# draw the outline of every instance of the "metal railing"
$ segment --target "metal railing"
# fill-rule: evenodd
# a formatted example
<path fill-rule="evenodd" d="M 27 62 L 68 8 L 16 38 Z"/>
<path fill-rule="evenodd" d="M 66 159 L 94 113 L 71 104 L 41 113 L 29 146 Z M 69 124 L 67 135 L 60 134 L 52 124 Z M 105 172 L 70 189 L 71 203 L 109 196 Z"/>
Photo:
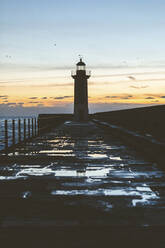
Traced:
<path fill-rule="evenodd" d="M 8 149 L 20 144 L 20 143 L 25 142 L 30 139 L 37 136 L 39 132 L 38 131 L 38 119 L 36 118 L 21 118 L 17 119 L 6 119 L 1 121 L 0 124 L 0 151 L 7 151 Z"/>
<path fill-rule="evenodd" d="M 90 77 L 91 75 L 91 71 L 87 70 L 83 71 L 85 72 L 85 75 Z M 77 70 L 72 70 L 71 72 L 71 76 L 76 76 L 77 74 Z"/>

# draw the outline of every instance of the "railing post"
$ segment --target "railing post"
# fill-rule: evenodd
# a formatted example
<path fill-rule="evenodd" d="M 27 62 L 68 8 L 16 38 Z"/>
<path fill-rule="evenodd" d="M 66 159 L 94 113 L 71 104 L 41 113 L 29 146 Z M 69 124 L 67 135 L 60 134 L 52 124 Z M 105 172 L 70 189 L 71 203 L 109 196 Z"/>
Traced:
<path fill-rule="evenodd" d="M 9 149 L 8 148 L 8 123 L 6 119 L 5 121 L 5 150 Z"/>
<path fill-rule="evenodd" d="M 31 121 L 32 131 L 32 137 L 34 137 L 34 122 L 32 117 Z"/>
<path fill-rule="evenodd" d="M 26 119 L 24 119 L 24 141 L 26 141 Z"/>
<path fill-rule="evenodd" d="M 18 143 L 21 143 L 21 121 L 22 120 L 18 119 Z"/>
<path fill-rule="evenodd" d="M 34 121 L 35 119 L 35 136 L 37 136 L 37 122 L 35 117 Z"/>
<path fill-rule="evenodd" d="M 28 137 L 30 140 L 30 119 L 28 119 Z"/>
<path fill-rule="evenodd" d="M 38 117 L 37 124 L 38 131 L 37 133 L 38 137 L 40 134 L 40 126 L 39 119 Z"/>
<path fill-rule="evenodd" d="M 13 118 L 12 123 L 12 144 L 14 147 L 15 143 L 15 120 Z"/>

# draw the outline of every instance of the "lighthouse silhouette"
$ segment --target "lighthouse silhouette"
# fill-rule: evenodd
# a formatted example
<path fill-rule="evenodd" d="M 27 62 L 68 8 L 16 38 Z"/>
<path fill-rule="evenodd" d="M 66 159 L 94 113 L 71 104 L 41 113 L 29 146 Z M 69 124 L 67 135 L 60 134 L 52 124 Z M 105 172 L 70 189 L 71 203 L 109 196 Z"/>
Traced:
<path fill-rule="evenodd" d="M 88 79 L 90 78 L 91 74 L 91 72 L 90 71 L 86 71 L 86 65 L 82 60 L 82 58 L 80 58 L 80 60 L 76 65 L 76 71 L 72 71 L 72 78 L 74 78 L 74 120 L 78 122 L 87 122 L 88 120 Z"/>

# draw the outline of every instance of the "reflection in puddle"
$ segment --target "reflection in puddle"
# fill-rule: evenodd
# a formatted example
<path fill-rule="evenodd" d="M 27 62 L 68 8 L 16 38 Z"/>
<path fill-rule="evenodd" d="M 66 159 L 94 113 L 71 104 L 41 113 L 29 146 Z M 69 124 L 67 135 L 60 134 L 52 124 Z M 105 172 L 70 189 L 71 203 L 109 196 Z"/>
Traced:
<path fill-rule="evenodd" d="M 93 195 L 104 196 L 123 197 L 131 197 L 136 198 L 132 200 L 132 205 L 135 206 L 139 203 L 143 204 L 147 204 L 149 200 L 155 199 L 159 199 L 158 198 L 154 192 L 140 192 L 133 188 L 128 188 L 125 190 L 121 188 L 122 189 L 107 189 L 89 190 L 88 189 L 82 190 L 54 190 L 50 193 L 53 195 L 73 195 L 71 196 L 78 195 Z"/>
<path fill-rule="evenodd" d="M 23 192 L 22 197 L 24 199 L 26 199 L 30 197 L 31 196 L 31 192 L 29 191 L 25 191 L 27 192 Z"/>
<path fill-rule="evenodd" d="M 54 172 L 51 168 L 47 167 L 43 167 L 45 168 L 30 168 L 24 169 L 20 171 L 16 174 L 16 177 L 21 176 L 42 176 L 55 175 L 55 170 Z"/>
<path fill-rule="evenodd" d="M 54 191 L 54 190 L 50 193 L 53 195 L 94 195 L 98 194 L 98 190 L 91 190 L 93 191 L 89 190 L 64 190 L 66 191 L 62 190 L 58 190 Z"/>
<path fill-rule="evenodd" d="M 135 178 L 134 174 L 129 172 L 130 171 L 126 171 L 120 170 L 121 171 L 112 170 L 110 174 L 108 175 L 112 178 L 125 179 L 123 178 L 127 179 L 125 178 L 130 179 L 134 179 Z"/>
<path fill-rule="evenodd" d="M 140 205 L 151 205 L 151 201 L 150 203 L 151 200 L 159 199 L 159 197 L 153 192 L 149 193 L 151 194 L 144 194 L 140 195 L 142 196 L 142 199 L 136 199 L 132 200 L 132 204 L 134 207 Z"/>
<path fill-rule="evenodd" d="M 129 197 L 134 198 L 132 201 L 132 206 L 135 207 L 139 205 L 139 204 L 142 205 L 151 204 L 151 200 L 159 199 L 159 198 L 149 187 L 145 187 L 144 191 L 142 193 L 142 188 L 137 187 L 138 189 L 137 191 L 136 188 L 130 188 L 132 187 L 125 189 L 119 188 L 121 189 L 107 189 L 89 190 L 54 190 L 50 193 L 53 195 L 67 195 L 74 196 L 79 195 L 84 196 L 82 195 L 92 196 L 90 195 L 117 197 Z"/>
<path fill-rule="evenodd" d="M 19 176 L 0 176 L 0 180 L 9 180 L 22 179 L 26 179 L 26 177 L 22 175 L 17 175 Z"/>
<path fill-rule="evenodd" d="M 146 192 L 152 192 L 152 190 L 148 187 L 137 187 L 135 188 L 139 191 Z"/>
<path fill-rule="evenodd" d="M 156 195 L 156 193 L 152 191 L 150 187 L 149 187 L 145 184 L 144 183 L 142 188 L 142 186 L 138 187 L 136 187 L 137 190 L 141 192 L 141 199 L 136 199 L 132 200 L 132 204 L 134 207 L 140 205 L 151 205 L 151 202 L 149 201 L 155 200 L 160 198 Z"/>
<path fill-rule="evenodd" d="M 12 153 L 8 153 L 8 156 L 13 156 L 13 151 Z M 19 155 L 19 152 L 14 152 L 14 155 Z"/>
<path fill-rule="evenodd" d="M 87 170 L 89 169 L 83 170 L 57 170 L 55 171 L 55 175 L 59 177 L 106 177 L 110 170 L 110 168 L 101 168 L 100 166 L 99 170 L 97 167 L 97 170 Z"/>
<path fill-rule="evenodd" d="M 55 153 L 59 154 L 62 153 L 60 154 L 67 153 L 73 153 L 73 151 L 71 150 L 43 150 L 38 153 L 43 154 L 47 154 L 52 153 L 57 154 Z"/>
<path fill-rule="evenodd" d="M 110 159 L 121 161 L 122 159 L 120 157 L 110 156 Z"/>
<path fill-rule="evenodd" d="M 94 153 L 96 154 L 89 154 L 87 158 L 96 159 L 104 159 L 109 157 L 105 154 L 100 154 Z"/>
<path fill-rule="evenodd" d="M 47 176 L 66 177 L 89 177 L 87 178 L 94 177 L 107 177 L 107 174 L 111 172 L 110 171 L 114 170 L 113 168 L 105 167 L 89 167 L 89 170 L 88 168 L 72 169 L 73 168 L 67 169 L 62 167 L 59 169 L 56 168 L 54 164 L 50 164 L 49 166 L 45 167 L 41 167 L 36 165 L 33 167 L 31 167 L 27 165 L 23 166 L 23 165 L 19 167 L 16 172 L 15 175 L 9 176 L 0 176 L 0 180 L 8 180 L 17 179 L 22 177 L 33 176 Z M 19 172 L 18 170 L 20 168 Z"/>
<path fill-rule="evenodd" d="M 30 165 L 21 165 L 18 167 L 23 168 L 31 168 L 32 166 Z M 41 168 L 41 165 L 34 165 L 33 164 L 33 168 Z"/>

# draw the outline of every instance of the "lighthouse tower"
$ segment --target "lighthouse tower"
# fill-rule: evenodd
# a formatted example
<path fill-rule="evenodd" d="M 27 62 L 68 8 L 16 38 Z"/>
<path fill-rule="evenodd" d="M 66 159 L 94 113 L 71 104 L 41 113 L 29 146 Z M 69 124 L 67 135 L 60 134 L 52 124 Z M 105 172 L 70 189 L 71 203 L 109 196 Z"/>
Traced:
<path fill-rule="evenodd" d="M 88 121 L 88 85 L 87 81 L 91 75 L 90 71 L 86 71 L 86 65 L 82 60 L 82 58 L 79 59 L 81 60 L 77 63 L 76 67 L 76 71 L 72 71 L 72 78 L 74 78 L 74 120 L 80 122 L 84 122 Z"/>

